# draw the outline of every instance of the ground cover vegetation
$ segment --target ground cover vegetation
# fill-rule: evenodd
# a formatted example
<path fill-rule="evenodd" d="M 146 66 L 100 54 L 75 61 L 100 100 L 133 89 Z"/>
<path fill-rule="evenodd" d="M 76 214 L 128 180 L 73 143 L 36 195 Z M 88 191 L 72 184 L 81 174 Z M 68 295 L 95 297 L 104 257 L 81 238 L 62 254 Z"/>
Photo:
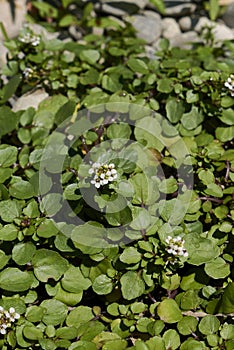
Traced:
<path fill-rule="evenodd" d="M 72 1 L 63 1 L 60 8 L 45 2 L 32 2 L 31 20 L 42 23 L 49 31 L 60 29 L 62 37 L 50 40 L 25 27 L 19 37 L 4 43 L 9 51 L 6 65 L 2 68 L 0 98 L 0 291 L 0 343 L 2 349 L 54 349 L 87 350 L 98 349 L 167 350 L 234 349 L 233 219 L 234 215 L 233 199 L 234 161 L 233 141 L 234 131 L 233 100 L 234 90 L 234 44 L 229 41 L 216 43 L 212 34 L 212 28 L 205 27 L 200 41 L 189 50 L 170 47 L 167 40 L 161 40 L 155 59 L 148 58 L 143 41 L 136 36 L 132 27 L 127 21 L 123 24 L 112 18 L 96 16 L 91 3 L 74 5 Z M 31 108 L 14 112 L 11 107 L 14 99 L 27 92 L 31 92 L 43 87 L 49 94 L 49 98 L 40 103 L 38 109 Z M 82 40 L 77 43 L 70 38 L 65 40 L 68 26 L 74 22 L 82 31 Z M 92 27 L 104 28 L 104 34 L 93 34 Z M 69 10 L 72 3 L 74 13 L 79 9 L 80 19 Z"/>

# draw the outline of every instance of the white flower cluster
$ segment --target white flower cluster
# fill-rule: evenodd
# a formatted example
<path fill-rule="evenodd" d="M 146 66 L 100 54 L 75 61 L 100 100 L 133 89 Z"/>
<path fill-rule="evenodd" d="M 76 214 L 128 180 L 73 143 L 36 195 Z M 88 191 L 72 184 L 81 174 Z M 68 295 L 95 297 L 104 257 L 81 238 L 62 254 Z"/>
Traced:
<path fill-rule="evenodd" d="M 23 72 L 23 74 L 25 78 L 25 79 L 29 79 L 32 78 L 34 72 L 32 68 L 28 67 L 26 67 Z"/>
<path fill-rule="evenodd" d="M 234 74 L 231 74 L 228 78 L 224 85 L 230 90 L 231 96 L 233 96 L 234 98 Z"/>
<path fill-rule="evenodd" d="M 0 307 L 0 334 L 2 334 L 3 335 L 7 333 L 7 328 L 10 328 L 14 322 L 20 318 L 20 316 L 15 310 L 12 306 L 8 311 L 6 310 L 1 306 Z"/>
<path fill-rule="evenodd" d="M 30 32 L 26 32 L 26 33 L 20 36 L 19 37 L 19 41 L 21 41 L 23 43 L 29 44 L 33 46 L 38 46 L 40 43 L 40 36 L 34 34 Z"/>
<path fill-rule="evenodd" d="M 167 242 L 168 246 L 166 249 L 168 253 L 175 256 L 179 256 L 188 257 L 188 253 L 186 249 L 184 247 L 184 243 L 185 243 L 183 239 L 179 236 L 173 238 L 170 236 L 169 235 L 167 239 L 166 240 L 166 244 Z"/>
<path fill-rule="evenodd" d="M 107 184 L 110 182 L 112 182 L 117 179 L 117 172 L 113 163 L 109 164 L 107 164 L 93 163 L 91 168 L 89 170 L 89 174 L 94 176 L 93 180 L 91 180 L 91 184 L 94 184 L 96 188 L 101 188 L 99 187 Z"/>

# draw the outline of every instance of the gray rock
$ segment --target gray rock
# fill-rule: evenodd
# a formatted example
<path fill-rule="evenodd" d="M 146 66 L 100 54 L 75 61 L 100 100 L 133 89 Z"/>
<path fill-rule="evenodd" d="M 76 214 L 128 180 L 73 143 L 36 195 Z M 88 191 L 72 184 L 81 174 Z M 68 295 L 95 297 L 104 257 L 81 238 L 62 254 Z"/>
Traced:
<path fill-rule="evenodd" d="M 1 41 L 0 44 L 0 68 L 3 67 L 3 66 L 6 62 L 6 57 L 8 50 Z"/>
<path fill-rule="evenodd" d="M 192 21 L 191 17 L 187 16 L 180 18 L 178 24 L 179 22 L 179 25 L 181 29 L 183 32 L 190 31 L 192 27 Z"/>
<path fill-rule="evenodd" d="M 158 59 L 157 58 L 155 54 L 156 52 L 155 48 L 150 45 L 146 45 L 145 48 L 147 57 L 152 60 Z"/>
<path fill-rule="evenodd" d="M 11 2 L 6 0 L 0 0 L 0 22 L 2 22 L 9 38 L 13 38 L 17 36 L 19 33 L 25 20 L 26 12 L 27 12 L 26 7 L 26 0 L 14 0 L 14 6 L 9 4 L 11 4 Z M 4 35 L 3 37 L 1 30 L 0 32 L 0 40 L 4 40 Z"/>
<path fill-rule="evenodd" d="M 233 30 L 228 27 L 224 24 L 220 23 L 216 23 L 213 33 L 214 33 L 215 39 L 217 41 L 229 40 L 233 40 L 234 38 L 234 34 Z"/>
<path fill-rule="evenodd" d="M 165 10 L 166 17 L 167 16 L 176 17 L 180 17 L 188 15 L 194 13 L 197 7 L 196 4 L 192 3 L 189 1 L 165 1 L 166 12 Z"/>
<path fill-rule="evenodd" d="M 182 33 L 171 38 L 170 41 L 170 45 L 173 47 L 177 47 L 185 49 L 191 49 L 194 42 L 199 42 L 200 40 L 197 33 L 193 31 L 189 31 L 185 33 Z"/>
<path fill-rule="evenodd" d="M 164 18 L 162 22 L 162 26 L 163 30 L 162 34 L 164 38 L 169 39 L 174 38 L 172 37 L 177 36 L 181 34 L 180 28 L 178 24 L 175 19 L 171 18 Z"/>
<path fill-rule="evenodd" d="M 140 8 L 141 9 L 144 9 L 148 2 L 148 0 L 135 0 L 134 2 L 131 0 L 124 0 L 120 1 L 112 0 L 102 0 L 95 4 L 94 9 L 96 9 L 105 13 L 106 13 L 118 16 L 130 15 L 138 12 Z"/>
<path fill-rule="evenodd" d="M 201 17 L 196 25 L 194 29 L 195 29 L 196 32 L 201 33 L 203 28 L 207 26 L 208 26 L 212 28 L 213 26 L 213 33 L 215 41 L 232 40 L 234 39 L 234 34 L 232 29 L 228 27 L 224 24 L 223 23 L 213 22 L 207 18 L 205 17 Z"/>
<path fill-rule="evenodd" d="M 27 93 L 21 96 L 15 103 L 12 109 L 13 109 L 14 112 L 16 112 L 20 110 L 24 110 L 30 107 L 34 107 L 36 110 L 41 102 L 50 96 L 48 94 L 44 89 L 39 89 L 31 93 Z"/>
<path fill-rule="evenodd" d="M 234 28 L 234 2 L 228 6 L 226 11 L 222 18 L 226 25 L 230 27 L 230 28 Z"/>
<path fill-rule="evenodd" d="M 208 18 L 203 16 L 201 17 L 200 17 L 197 23 L 194 28 L 195 31 L 199 33 L 201 33 L 203 28 L 207 26 L 214 26 L 214 22 L 213 22 Z"/>
<path fill-rule="evenodd" d="M 149 15 L 149 10 L 148 12 L 147 10 L 146 15 L 137 15 L 130 17 L 130 21 L 137 31 L 137 36 L 140 38 L 144 39 L 148 44 L 152 43 L 160 38 L 162 31 L 162 24 L 161 17 L 156 13 L 155 12 L 153 16 L 151 10 Z"/>
<path fill-rule="evenodd" d="M 57 32 L 49 32 L 42 26 L 38 24 L 34 23 L 26 23 L 26 26 L 34 32 L 35 34 L 40 35 L 46 39 L 49 40 L 57 38 L 59 35 L 59 33 Z"/>

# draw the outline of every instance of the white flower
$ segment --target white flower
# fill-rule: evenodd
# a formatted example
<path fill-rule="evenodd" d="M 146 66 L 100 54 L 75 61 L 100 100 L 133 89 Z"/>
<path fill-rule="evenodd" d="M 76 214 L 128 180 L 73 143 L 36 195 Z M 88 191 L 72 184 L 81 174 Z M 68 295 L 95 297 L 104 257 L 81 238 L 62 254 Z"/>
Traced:
<path fill-rule="evenodd" d="M 94 162 L 88 172 L 91 175 L 95 174 L 94 175 L 93 179 L 90 182 L 95 185 L 96 188 L 100 188 L 100 186 L 107 185 L 108 183 L 113 181 L 117 179 L 117 172 L 113 163 L 109 164 L 101 164 L 97 162 L 95 164 Z"/>
<path fill-rule="evenodd" d="M 4 308 L 0 306 L 0 334 L 5 335 L 7 332 L 7 328 L 8 328 L 12 327 L 12 323 L 13 323 L 20 318 L 20 314 L 19 314 L 16 312 L 14 307 L 10 307 L 8 311 L 4 309 Z"/>
<path fill-rule="evenodd" d="M 188 253 L 184 247 L 184 245 L 185 241 L 179 236 L 173 238 L 170 236 L 169 235 L 165 241 L 166 242 L 168 246 L 166 248 L 167 253 L 171 255 L 178 256 L 188 257 Z"/>
<path fill-rule="evenodd" d="M 6 334 L 6 330 L 7 326 L 5 324 L 1 324 L 3 325 L 0 325 L 0 332 L 3 336 L 4 335 Z"/>
<path fill-rule="evenodd" d="M 33 46 L 38 46 L 40 43 L 40 36 L 36 35 L 31 32 L 26 32 L 26 33 L 20 36 L 19 37 L 19 41 L 26 44 L 31 44 Z"/>
<path fill-rule="evenodd" d="M 226 82 L 225 81 L 224 86 L 228 88 L 230 90 L 231 96 L 234 96 L 234 74 L 231 74 L 228 78 Z"/>
<path fill-rule="evenodd" d="M 32 68 L 28 67 L 26 67 L 23 72 L 23 76 L 24 74 L 25 79 L 28 79 L 32 78 L 33 74 L 33 72 L 34 72 Z"/>

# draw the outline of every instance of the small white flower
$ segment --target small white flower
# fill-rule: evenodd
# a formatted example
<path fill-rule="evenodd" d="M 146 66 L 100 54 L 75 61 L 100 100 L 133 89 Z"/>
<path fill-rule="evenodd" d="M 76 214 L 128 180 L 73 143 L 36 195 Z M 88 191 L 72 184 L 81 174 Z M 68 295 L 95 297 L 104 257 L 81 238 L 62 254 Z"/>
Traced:
<path fill-rule="evenodd" d="M 100 188 L 100 186 L 107 185 L 108 183 L 113 181 L 117 179 L 117 172 L 115 168 L 114 170 L 115 165 L 112 163 L 108 165 L 109 164 L 101 164 L 97 162 L 95 164 L 94 162 L 88 172 L 91 175 L 95 174 L 94 175 L 92 181 L 91 179 L 91 184 L 94 184 L 96 188 Z"/>
<path fill-rule="evenodd" d="M 234 74 L 231 74 L 228 78 L 224 84 L 224 86 L 228 88 L 230 90 L 231 96 L 234 96 Z"/>
<path fill-rule="evenodd" d="M 23 72 L 23 74 L 25 78 L 25 79 L 29 79 L 32 78 L 34 72 L 32 68 L 28 67 L 26 67 Z"/>
<path fill-rule="evenodd" d="M 0 328 L 0 332 L 3 336 L 4 335 L 6 334 L 6 330 L 3 326 L 5 325 L 1 325 Z"/>
<path fill-rule="evenodd" d="M 19 35 L 19 40 L 20 42 L 34 46 L 38 46 L 39 45 L 41 40 L 40 37 L 41 36 L 36 35 L 31 32 L 26 32 L 26 33 L 20 36 Z"/>
<path fill-rule="evenodd" d="M 168 236 L 165 241 L 166 242 L 168 246 L 166 248 L 167 253 L 171 255 L 178 256 L 188 257 L 188 253 L 184 247 L 184 245 L 185 241 L 179 236 L 173 238 L 170 236 Z"/>

